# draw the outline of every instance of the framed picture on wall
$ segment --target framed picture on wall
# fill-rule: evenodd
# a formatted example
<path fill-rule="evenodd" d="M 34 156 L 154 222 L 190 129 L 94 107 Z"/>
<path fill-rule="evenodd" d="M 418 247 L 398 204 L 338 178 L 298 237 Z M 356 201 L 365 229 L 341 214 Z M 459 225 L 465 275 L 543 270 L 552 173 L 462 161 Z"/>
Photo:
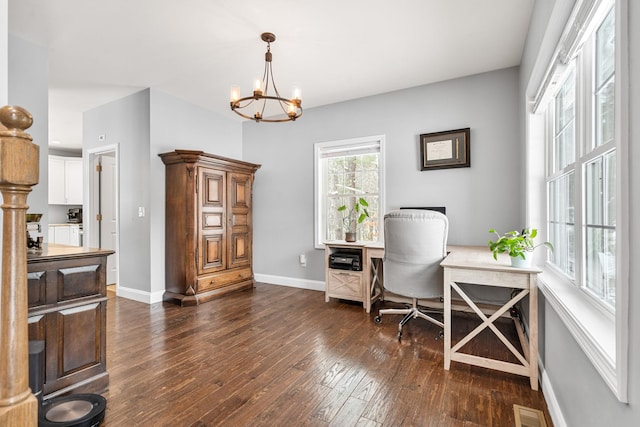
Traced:
<path fill-rule="evenodd" d="M 424 134 L 420 134 L 421 170 L 443 169 L 447 168 L 470 167 L 470 128 Z"/>

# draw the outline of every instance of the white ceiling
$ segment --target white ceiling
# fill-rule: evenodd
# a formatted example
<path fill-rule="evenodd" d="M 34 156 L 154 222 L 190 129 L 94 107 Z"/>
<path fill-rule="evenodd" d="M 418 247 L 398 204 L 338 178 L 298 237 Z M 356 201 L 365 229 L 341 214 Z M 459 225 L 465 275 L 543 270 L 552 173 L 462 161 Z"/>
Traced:
<path fill-rule="evenodd" d="M 9 0 L 9 28 L 11 34 L 49 48 L 49 139 L 61 141 L 60 148 L 79 148 L 82 143 L 82 112 L 148 87 L 155 88 L 234 119 L 238 117 L 229 110 L 229 90 L 232 85 L 239 85 L 243 95 L 248 94 L 255 79 L 262 76 L 266 44 L 259 39 L 262 32 L 273 32 L 278 39 L 272 44 L 274 77 L 281 95 L 290 97 L 293 86 L 301 89 L 304 109 L 517 65 L 520 61 L 534 0 L 327 0 L 319 1 L 281 0 L 261 1 L 233 0 Z"/>

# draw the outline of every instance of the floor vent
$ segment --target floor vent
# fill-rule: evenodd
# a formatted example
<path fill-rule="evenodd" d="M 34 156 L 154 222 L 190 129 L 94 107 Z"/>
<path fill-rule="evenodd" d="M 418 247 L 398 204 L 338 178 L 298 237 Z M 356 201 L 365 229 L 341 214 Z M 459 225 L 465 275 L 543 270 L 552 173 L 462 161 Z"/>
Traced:
<path fill-rule="evenodd" d="M 522 406 L 520 405 L 514 404 L 515 421 L 515 427 L 547 427 L 544 416 L 543 412 L 539 410 Z"/>

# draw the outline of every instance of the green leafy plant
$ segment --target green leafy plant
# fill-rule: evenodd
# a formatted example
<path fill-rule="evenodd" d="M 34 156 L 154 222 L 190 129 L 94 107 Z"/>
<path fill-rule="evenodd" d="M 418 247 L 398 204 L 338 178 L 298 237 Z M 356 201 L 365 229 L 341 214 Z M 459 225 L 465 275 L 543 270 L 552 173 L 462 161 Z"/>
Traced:
<path fill-rule="evenodd" d="M 488 244 L 495 260 L 499 253 L 507 253 L 512 257 L 518 257 L 522 259 L 526 259 L 525 252 L 531 252 L 536 248 L 540 246 L 544 246 L 553 251 L 553 245 L 549 242 L 543 242 L 535 245 L 533 240 L 537 235 L 537 229 L 524 228 L 521 232 L 515 231 L 510 231 L 501 236 L 495 229 L 490 229 L 488 233 L 494 233 L 499 238 L 495 241 L 490 240 Z"/>
<path fill-rule="evenodd" d="M 365 219 L 370 217 L 368 210 L 369 203 L 363 198 L 357 198 L 350 209 L 345 203 L 336 209 L 343 214 L 343 221 L 344 227 L 347 232 L 355 232 L 358 224 L 361 224 Z"/>

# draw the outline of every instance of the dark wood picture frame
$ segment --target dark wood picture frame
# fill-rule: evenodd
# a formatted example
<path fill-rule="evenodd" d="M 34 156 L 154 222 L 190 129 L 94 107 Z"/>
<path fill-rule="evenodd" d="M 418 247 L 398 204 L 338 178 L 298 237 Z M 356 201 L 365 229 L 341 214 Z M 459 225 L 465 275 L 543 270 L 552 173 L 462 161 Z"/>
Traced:
<path fill-rule="evenodd" d="M 443 169 L 448 168 L 470 167 L 470 128 L 424 134 L 420 134 L 421 170 Z"/>

